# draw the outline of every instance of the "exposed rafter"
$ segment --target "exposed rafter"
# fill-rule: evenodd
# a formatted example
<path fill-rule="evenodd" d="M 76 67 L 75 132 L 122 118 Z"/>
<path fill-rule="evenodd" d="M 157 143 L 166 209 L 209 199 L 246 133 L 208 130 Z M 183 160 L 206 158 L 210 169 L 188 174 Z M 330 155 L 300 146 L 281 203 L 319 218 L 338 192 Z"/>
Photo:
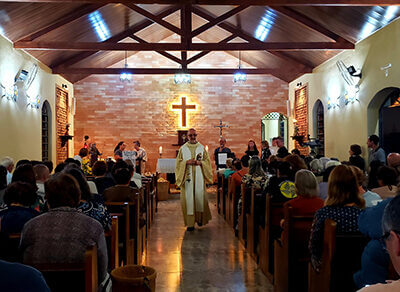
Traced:
<path fill-rule="evenodd" d="M 155 22 L 148 20 L 144 20 L 132 26 L 126 30 L 112 37 L 103 43 L 116 43 L 140 31 L 153 24 Z M 99 51 L 86 51 L 88 52 L 83 52 L 76 55 L 70 58 L 69 59 L 53 65 L 51 69 L 56 69 L 63 66 L 71 66 L 97 53 Z M 168 8 L 156 15 L 159 17 L 164 18 L 179 10 L 180 6 L 176 5 Z"/>
<path fill-rule="evenodd" d="M 135 74 L 146 75 L 153 74 L 151 75 L 164 74 L 171 74 L 180 73 L 182 69 L 170 68 L 61 68 L 52 72 L 58 74 L 120 74 L 124 72 Z M 185 70 L 185 72 L 195 75 L 211 75 L 234 74 L 238 70 L 237 68 L 223 69 L 208 68 L 202 69 L 190 69 Z M 262 68 L 258 69 L 241 69 L 241 72 L 248 74 L 260 74 L 264 75 L 268 74 L 273 75 L 281 73 L 281 70 L 277 69 L 265 69 Z"/>
<path fill-rule="evenodd" d="M 126 3 L 125 5 L 131 9 L 145 17 L 154 22 L 159 24 L 164 27 L 178 34 L 181 34 L 181 29 L 164 20 L 160 17 L 151 13 L 144 9 L 134 4 L 130 3 Z"/>
<path fill-rule="evenodd" d="M 283 51 L 321 50 L 339 50 L 354 49 L 354 44 L 348 43 L 324 42 L 271 42 L 259 44 L 249 43 L 229 43 L 225 44 L 217 43 L 193 43 L 188 47 L 178 43 L 105 43 L 81 42 L 47 41 L 22 41 L 14 43 L 14 48 L 34 50 L 55 50 L 78 51 L 151 51 L 201 51 L 205 50 L 216 51 L 258 51 L 262 50 Z"/>
<path fill-rule="evenodd" d="M 272 6 L 271 8 L 286 16 L 291 18 L 302 24 L 307 27 L 312 29 L 328 37 L 337 42 L 350 42 L 339 35 L 333 32 L 322 25 L 318 23 L 314 20 L 296 11 L 289 7 L 279 6 Z"/>
<path fill-rule="evenodd" d="M 241 29 L 237 27 L 226 22 L 218 23 L 218 26 L 227 31 L 233 34 L 235 34 L 242 39 L 255 44 L 262 44 L 264 43 L 248 34 Z M 305 64 L 298 60 L 292 57 L 287 55 L 283 52 L 275 51 L 267 51 L 267 52 L 288 62 L 301 67 L 305 70 L 311 72 L 312 66 Z M 214 17 L 202 9 L 198 7 L 193 7 L 192 11 L 199 16 L 209 21 L 211 21 Z"/>
<path fill-rule="evenodd" d="M 241 5 L 231 10 L 212 20 L 198 28 L 193 31 L 191 36 L 194 37 L 202 33 L 212 27 L 218 24 L 235 15 L 242 11 L 250 6 L 251 5 L 244 4 L 246 5 Z"/>
<path fill-rule="evenodd" d="M 273 5 L 286 6 L 379 6 L 388 6 L 395 5 L 399 6 L 400 4 L 398 0 L 249 0 L 247 4 L 261 6 Z M 2 2 L 26 2 L 33 3 L 31 2 L 42 3 L 84 3 L 82 2 L 91 3 L 122 3 L 126 4 L 130 3 L 141 4 L 170 4 L 215 5 L 239 5 L 244 2 L 240 0 L 217 0 L 219 1 L 211 0 L 117 0 L 119 1 L 111 0 L 2 0 Z"/>
<path fill-rule="evenodd" d="M 171 54 L 163 51 L 157 51 L 155 52 L 177 63 L 181 65 L 182 64 L 182 60 Z M 139 37 L 135 35 L 130 36 L 132 39 L 140 43 L 148 43 L 148 42 Z"/>
<path fill-rule="evenodd" d="M 73 21 L 100 8 L 104 6 L 104 4 L 86 4 L 77 8 L 73 11 L 62 17 L 55 22 L 32 33 L 21 38 L 20 40 L 29 41 L 31 41 L 56 29 Z"/>

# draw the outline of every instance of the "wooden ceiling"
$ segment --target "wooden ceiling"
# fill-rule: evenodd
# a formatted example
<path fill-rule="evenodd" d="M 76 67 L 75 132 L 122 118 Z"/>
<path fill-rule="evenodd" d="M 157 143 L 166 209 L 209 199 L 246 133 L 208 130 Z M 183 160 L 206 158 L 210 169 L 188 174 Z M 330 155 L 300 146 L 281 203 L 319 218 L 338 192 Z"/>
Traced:
<path fill-rule="evenodd" d="M 400 1 L 383 0 L 376 6 L 378 1 L 364 0 L 331 1 L 327 0 L 260 0 L 247 1 L 225 0 L 214 1 L 208 0 L 154 0 L 120 1 L 117 5 L 111 1 L 79 0 L 22 0 L 14 2 L 0 1 L 0 31 L 14 43 L 14 47 L 24 49 L 52 69 L 54 73 L 62 75 L 72 82 L 76 82 L 92 74 L 117 74 L 125 69 L 110 67 L 124 59 L 126 50 L 129 56 L 140 51 L 155 51 L 163 58 L 169 58 L 176 66 L 169 68 L 130 68 L 129 71 L 136 74 L 172 74 L 182 68 L 192 74 L 232 74 L 237 68 L 195 68 L 195 61 L 214 51 L 223 51 L 237 58 L 238 51 L 242 52 L 242 60 L 257 69 L 246 69 L 247 74 L 271 74 L 288 82 L 305 73 L 311 72 L 313 68 L 345 49 L 353 49 L 355 43 L 374 31 L 384 26 L 400 15 L 398 7 L 381 5 L 399 5 Z M 96 26 L 103 28 L 103 37 L 96 32 Z"/>

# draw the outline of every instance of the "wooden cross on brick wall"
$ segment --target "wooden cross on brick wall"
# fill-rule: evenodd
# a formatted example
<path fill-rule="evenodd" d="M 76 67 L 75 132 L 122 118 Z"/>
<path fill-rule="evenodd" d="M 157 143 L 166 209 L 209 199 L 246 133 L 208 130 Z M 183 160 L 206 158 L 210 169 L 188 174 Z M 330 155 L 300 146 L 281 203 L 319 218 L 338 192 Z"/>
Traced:
<path fill-rule="evenodd" d="M 186 110 L 192 110 L 196 109 L 196 105 L 190 105 L 186 104 L 186 97 L 182 97 L 181 100 L 181 104 L 172 104 L 172 109 L 175 110 L 181 110 L 181 123 L 183 128 L 187 126 Z"/>

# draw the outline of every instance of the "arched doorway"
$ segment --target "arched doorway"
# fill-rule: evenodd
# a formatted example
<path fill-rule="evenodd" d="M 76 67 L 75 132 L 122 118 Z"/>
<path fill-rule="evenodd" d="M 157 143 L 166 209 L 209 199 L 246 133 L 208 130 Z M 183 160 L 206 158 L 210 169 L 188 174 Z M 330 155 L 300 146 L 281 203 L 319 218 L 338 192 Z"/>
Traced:
<path fill-rule="evenodd" d="M 394 87 L 388 87 L 378 92 L 371 101 L 368 106 L 367 116 L 368 120 L 368 135 L 375 134 L 379 135 L 381 145 L 387 154 L 391 152 L 400 152 L 400 88 Z"/>
<path fill-rule="evenodd" d="M 261 140 L 267 140 L 271 146 L 272 138 L 279 136 L 283 138 L 285 146 L 288 147 L 288 121 L 286 116 L 280 113 L 276 112 L 271 112 L 263 117 L 261 120 Z"/>
<path fill-rule="evenodd" d="M 317 138 L 321 146 L 319 147 L 318 148 L 318 154 L 321 155 L 325 155 L 324 148 L 325 150 L 324 143 L 325 139 L 323 138 L 325 137 L 324 130 L 324 108 L 322 103 L 321 100 L 317 100 L 314 105 L 313 110 L 313 137 L 311 138 Z"/>
<path fill-rule="evenodd" d="M 51 123 L 51 109 L 49 104 L 48 101 L 45 101 L 42 106 L 42 161 L 49 161 L 51 157 L 51 150 L 50 145 L 51 137 L 51 129 L 50 131 Z"/>

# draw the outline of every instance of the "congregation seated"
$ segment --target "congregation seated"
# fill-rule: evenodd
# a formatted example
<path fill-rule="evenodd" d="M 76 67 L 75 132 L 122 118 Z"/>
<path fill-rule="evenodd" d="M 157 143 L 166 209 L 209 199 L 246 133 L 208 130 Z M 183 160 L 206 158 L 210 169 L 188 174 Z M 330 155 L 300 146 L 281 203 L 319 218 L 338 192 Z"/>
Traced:
<path fill-rule="evenodd" d="M 383 199 L 389 198 L 390 197 L 394 197 L 397 193 L 397 177 L 396 172 L 392 167 L 386 166 L 381 166 L 378 170 L 377 175 L 377 179 L 379 187 L 378 187 L 371 190 L 376 193 Z"/>
<path fill-rule="evenodd" d="M 248 168 L 243 167 L 242 162 L 242 161 L 238 159 L 234 159 L 233 164 L 234 167 L 236 171 L 232 174 L 232 179 L 236 187 L 240 186 L 242 181 L 242 177 L 248 172 Z"/>
<path fill-rule="evenodd" d="M 359 194 L 364 198 L 365 202 L 365 206 L 366 208 L 374 206 L 376 206 L 382 199 L 378 194 L 368 190 L 365 190 L 364 185 L 366 181 L 366 179 L 365 175 L 361 169 L 355 166 L 350 166 L 355 175 L 357 179 L 359 190 Z"/>
<path fill-rule="evenodd" d="M 230 175 L 232 175 L 235 171 L 234 167 L 233 166 L 233 159 L 231 158 L 227 158 L 226 163 L 226 168 L 223 173 L 226 180 L 227 179 L 228 179 Z"/>
<path fill-rule="evenodd" d="M 377 160 L 375 160 L 371 162 L 369 166 L 368 179 L 368 189 L 372 189 L 380 187 L 379 183 L 378 182 L 378 178 L 377 176 L 379 168 L 384 165 L 381 161 Z"/>
<path fill-rule="evenodd" d="M 0 165 L 6 168 L 7 172 L 7 173 L 6 177 L 7 185 L 11 183 L 12 176 L 12 172 L 14 168 L 14 161 L 11 157 L 7 157 L 7 156 L 0 160 Z"/>
<path fill-rule="evenodd" d="M 390 153 L 387 157 L 387 163 L 389 167 L 393 167 L 395 170 L 398 177 L 400 176 L 400 154 L 398 153 Z"/>
<path fill-rule="evenodd" d="M 292 174 L 291 165 L 287 162 L 280 162 L 277 167 L 277 175 L 271 177 L 268 182 L 263 192 L 269 196 L 270 196 L 272 202 L 285 202 L 292 199 L 296 197 L 295 187 L 294 182 L 289 178 Z"/>
<path fill-rule="evenodd" d="M 21 236 L 20 249 L 23 255 L 23 262 L 29 264 L 58 263 L 82 263 L 87 247 L 97 245 L 98 267 L 98 276 L 99 284 L 110 278 L 107 272 L 107 251 L 103 228 L 99 222 L 77 210 L 81 197 L 79 185 L 74 177 L 65 173 L 59 173 L 50 178 L 45 184 L 47 202 L 51 210 L 34 218 L 25 224 Z"/>
<path fill-rule="evenodd" d="M 106 207 L 99 199 L 94 199 L 93 195 L 90 190 L 89 186 L 82 172 L 78 169 L 74 167 L 68 166 L 62 172 L 69 174 L 75 178 L 78 183 L 80 190 L 81 195 L 79 205 L 78 203 L 77 209 L 84 214 L 91 217 L 99 222 L 103 226 L 104 230 L 110 230 L 112 221 L 111 217 Z"/>
<path fill-rule="evenodd" d="M 324 206 L 324 201 L 318 197 L 319 192 L 317 180 L 315 176 L 312 172 L 308 170 L 303 169 L 298 171 L 295 175 L 295 183 L 296 193 L 297 197 L 284 203 L 284 206 L 292 207 L 292 212 L 293 216 L 314 216 L 315 212 L 320 209 Z"/>
<path fill-rule="evenodd" d="M 354 144 L 350 146 L 349 155 L 350 153 L 349 161 L 351 166 L 352 165 L 357 167 L 361 170 L 364 171 L 365 169 L 365 161 L 361 156 L 362 153 L 361 146 L 356 144 Z"/>
<path fill-rule="evenodd" d="M 4 199 L 7 208 L 0 212 L 0 232 L 6 234 L 17 233 L 21 232 L 26 222 L 35 217 L 39 215 L 39 212 L 30 207 L 36 202 L 37 194 L 36 196 L 36 191 L 31 185 L 25 182 L 12 182 L 7 188 L 5 192 Z"/>
<path fill-rule="evenodd" d="M 265 184 L 267 181 L 267 177 L 261 166 L 261 161 L 259 157 L 257 156 L 252 156 L 250 160 L 248 173 L 243 176 L 242 179 L 242 183 L 245 184 L 247 188 L 250 188 L 263 189 Z"/>
<path fill-rule="evenodd" d="M 95 183 L 98 193 L 102 195 L 105 189 L 115 185 L 115 181 L 110 177 L 106 176 L 107 170 L 108 170 L 106 162 L 102 161 L 96 161 L 93 166 L 92 168 L 92 172 L 95 177 L 94 183 Z"/>
<path fill-rule="evenodd" d="M 119 168 L 114 171 L 113 174 L 116 185 L 109 188 L 105 190 L 103 194 L 105 201 L 116 202 L 135 201 L 137 198 L 137 189 L 131 187 L 130 185 L 132 173 L 127 167 L 123 168 Z"/>
<path fill-rule="evenodd" d="M 47 166 L 43 164 L 36 164 L 33 168 L 35 174 L 36 182 L 37 187 L 38 187 L 37 193 L 44 201 L 45 194 L 44 183 L 49 179 L 50 175 L 50 174 L 49 170 Z"/>
<path fill-rule="evenodd" d="M 60 173 L 65 167 L 67 164 L 66 162 L 62 162 L 60 163 L 55 167 L 54 171 L 55 175 L 56 173 Z"/>
<path fill-rule="evenodd" d="M 291 181 L 294 181 L 295 174 L 301 169 L 307 169 L 307 166 L 304 161 L 299 155 L 295 154 L 290 154 L 283 158 L 283 161 L 289 163 L 291 167 L 290 168 L 291 172 L 289 176 Z"/>
<path fill-rule="evenodd" d="M 1 288 L 2 291 L 19 291 L 42 292 L 50 292 L 50 290 L 41 272 L 32 267 L 18 263 L 13 263 L 1 260 L 0 261 Z"/>
<path fill-rule="evenodd" d="M 322 182 L 319 183 L 319 197 L 323 200 L 325 200 L 328 196 L 328 180 L 331 173 L 336 166 L 330 166 L 324 170 L 323 175 Z"/>
<path fill-rule="evenodd" d="M 386 249 L 396 273 L 400 276 L 400 237 L 399 233 L 400 227 L 400 196 L 397 196 L 391 200 L 385 208 L 382 218 L 382 232 L 383 236 L 381 237 Z M 381 283 L 369 286 L 369 287 L 364 288 L 359 292 L 385 292 L 400 291 L 400 280 L 388 279 L 386 280 L 390 280 L 385 284 Z"/>
<path fill-rule="evenodd" d="M 36 179 L 35 174 L 33 167 L 30 162 L 29 160 L 28 163 L 20 163 L 22 164 L 17 163 L 17 166 L 18 165 L 13 173 L 12 180 L 12 182 L 25 182 L 31 185 L 33 189 L 37 192 L 38 188 L 36 183 Z M 44 200 L 41 196 L 37 195 L 36 194 L 36 199 L 34 203 L 33 202 L 32 207 L 38 211 L 42 210 L 44 206 Z"/>
<path fill-rule="evenodd" d="M 383 234 L 382 227 L 382 220 L 384 211 L 386 207 L 393 198 L 388 198 L 377 204 L 376 206 L 368 208 L 362 211 L 359 217 L 358 222 L 359 229 L 361 233 L 370 238 L 370 240 L 362 253 L 361 262 L 361 270 L 355 273 L 353 277 L 356 288 L 360 289 L 366 285 L 381 283 L 386 283 L 388 273 L 388 269 L 390 262 L 389 256 L 383 247 L 381 239 Z"/>
<path fill-rule="evenodd" d="M 4 166 L 0 165 L 0 208 L 2 204 L 3 206 L 4 200 L 4 196 L 5 190 L 7 186 L 7 170 Z"/>
<path fill-rule="evenodd" d="M 312 171 L 315 176 L 316 176 L 319 183 L 322 182 L 322 177 L 324 172 L 324 168 L 321 160 L 319 159 L 314 159 L 310 161 L 309 166 L 310 171 Z"/>
<path fill-rule="evenodd" d="M 132 176 L 130 186 L 136 188 L 141 188 L 142 186 L 142 178 L 141 174 L 137 173 L 135 168 L 136 168 L 132 161 L 128 159 L 124 161 L 127 163 L 128 167 L 129 170 L 133 173 Z"/>
<path fill-rule="evenodd" d="M 313 223 L 309 245 L 311 256 L 311 261 L 315 270 L 318 271 L 321 264 L 321 260 L 323 248 L 324 226 L 326 219 L 331 219 L 337 223 L 336 232 L 340 234 L 354 233 L 359 231 L 358 226 L 358 218 L 365 205 L 365 201 L 359 194 L 359 192 L 356 178 L 350 167 L 345 165 L 339 165 L 334 168 L 329 177 L 328 184 L 328 196 L 325 202 L 325 206 L 316 212 Z"/>

